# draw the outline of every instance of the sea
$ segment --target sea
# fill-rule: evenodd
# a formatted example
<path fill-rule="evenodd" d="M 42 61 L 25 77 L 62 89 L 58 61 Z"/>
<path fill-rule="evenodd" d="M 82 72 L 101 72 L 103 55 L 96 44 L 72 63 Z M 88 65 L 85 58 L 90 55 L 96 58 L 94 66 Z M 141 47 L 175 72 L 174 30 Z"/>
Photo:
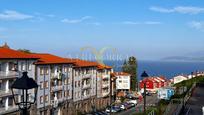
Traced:
<path fill-rule="evenodd" d="M 192 73 L 190 72 L 199 71 L 204 71 L 204 62 L 190 62 L 168 61 L 138 61 L 137 74 L 139 80 L 142 78 L 140 77 L 143 71 L 145 71 L 147 72 L 149 76 L 157 76 L 161 75 L 167 77 L 165 78 L 170 79 L 177 75 L 181 75 L 182 74 L 187 75 Z M 108 65 L 113 66 L 115 72 L 116 71 L 122 71 L 122 66 L 124 62 L 125 61 L 119 60 L 121 61 L 109 61 L 107 60 L 103 62 Z"/>

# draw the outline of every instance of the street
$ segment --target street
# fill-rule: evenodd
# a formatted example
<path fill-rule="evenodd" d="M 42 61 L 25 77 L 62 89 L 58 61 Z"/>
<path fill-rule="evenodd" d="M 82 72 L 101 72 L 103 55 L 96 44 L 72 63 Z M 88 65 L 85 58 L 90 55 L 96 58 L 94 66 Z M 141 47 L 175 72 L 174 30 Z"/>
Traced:
<path fill-rule="evenodd" d="M 125 111 L 123 111 L 117 114 L 118 115 L 131 115 L 135 113 L 138 113 L 143 111 L 144 101 L 140 102 L 138 100 L 138 103 L 136 107 L 129 109 Z M 146 105 L 149 106 L 154 106 L 158 101 L 157 96 L 158 95 L 154 94 L 151 96 L 147 96 L 146 101 Z"/>
<path fill-rule="evenodd" d="M 204 98 L 204 91 L 203 93 L 204 89 L 204 84 L 198 84 L 192 94 L 192 96 L 187 102 L 185 109 L 183 113 L 186 115 L 203 115 L 202 108 L 204 105 L 204 100 L 203 102 Z"/>

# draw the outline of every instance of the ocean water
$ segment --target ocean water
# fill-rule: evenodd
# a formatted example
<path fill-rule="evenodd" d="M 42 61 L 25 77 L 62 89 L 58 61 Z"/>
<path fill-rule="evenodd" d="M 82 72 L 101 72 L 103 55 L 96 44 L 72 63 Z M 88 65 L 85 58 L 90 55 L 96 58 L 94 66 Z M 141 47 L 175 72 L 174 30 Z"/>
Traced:
<path fill-rule="evenodd" d="M 162 75 L 169 79 L 177 75 L 182 74 L 189 74 L 194 71 L 204 71 L 204 62 L 176 62 L 158 61 L 138 61 L 138 79 L 140 79 L 140 77 L 141 73 L 145 70 L 150 76 Z M 124 61 L 104 61 L 106 65 L 114 66 L 114 71 L 121 71 L 121 68 Z"/>

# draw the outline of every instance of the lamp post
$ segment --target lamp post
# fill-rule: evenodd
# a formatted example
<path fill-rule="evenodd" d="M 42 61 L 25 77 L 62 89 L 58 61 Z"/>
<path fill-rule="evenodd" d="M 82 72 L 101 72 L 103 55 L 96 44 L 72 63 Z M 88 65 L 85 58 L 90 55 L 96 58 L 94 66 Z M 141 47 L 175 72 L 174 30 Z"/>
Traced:
<path fill-rule="evenodd" d="M 110 105 L 110 115 L 111 115 L 112 111 L 112 94 L 113 90 L 112 92 L 113 88 L 113 81 L 114 83 L 117 78 L 112 76 L 111 75 L 110 82 L 110 95 L 109 96 L 110 100 L 109 98 L 110 103 L 109 101 Z M 116 93 L 116 95 L 117 95 L 117 94 Z"/>
<path fill-rule="evenodd" d="M 144 81 L 144 115 L 146 115 L 146 81 Z M 143 80 L 148 77 L 149 77 L 147 73 L 145 72 L 147 71 L 144 71 L 141 76 L 141 77 Z"/>
<path fill-rule="evenodd" d="M 19 108 L 22 112 L 23 115 L 28 115 L 27 111 L 31 106 L 31 105 L 35 103 L 37 94 L 37 90 L 38 86 L 36 82 L 31 78 L 28 77 L 27 72 L 23 72 L 23 76 L 21 78 L 17 78 L 16 81 L 15 80 L 11 87 L 14 103 L 19 106 Z M 22 97 L 21 102 L 17 102 L 17 100 L 15 98 L 16 94 L 14 94 L 14 90 L 21 90 L 22 92 Z M 30 101 L 32 100 L 29 100 L 29 97 L 28 90 L 31 90 L 32 89 L 36 90 L 33 92 L 35 92 L 34 96 L 34 100 Z"/>

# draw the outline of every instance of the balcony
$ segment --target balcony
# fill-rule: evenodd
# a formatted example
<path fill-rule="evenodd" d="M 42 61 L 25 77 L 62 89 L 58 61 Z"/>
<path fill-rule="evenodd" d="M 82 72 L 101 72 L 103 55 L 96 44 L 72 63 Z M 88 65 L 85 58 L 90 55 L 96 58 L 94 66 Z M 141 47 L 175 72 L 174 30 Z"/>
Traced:
<path fill-rule="evenodd" d="M 103 76 L 102 74 L 102 79 L 109 79 L 110 77 L 110 75 L 104 74 Z"/>
<path fill-rule="evenodd" d="M 54 74 L 56 73 L 51 73 L 51 79 L 62 79 L 62 75 L 60 73 Z"/>
<path fill-rule="evenodd" d="M 51 87 L 51 91 L 53 92 L 63 90 L 63 86 L 62 85 L 60 86 L 55 86 Z"/>
<path fill-rule="evenodd" d="M 83 95 L 82 96 L 82 100 L 85 99 L 86 99 L 90 98 L 90 94 L 85 94 Z"/>
<path fill-rule="evenodd" d="M 102 84 L 102 88 L 108 88 L 110 86 L 109 82 L 103 82 Z"/>
<path fill-rule="evenodd" d="M 12 94 L 11 90 L 0 90 L 0 97 L 11 96 Z M 18 92 L 16 91 L 14 91 L 14 94 L 18 94 Z"/>
<path fill-rule="evenodd" d="M 86 89 L 91 88 L 91 84 L 90 83 L 88 84 L 84 84 L 82 85 L 82 89 Z"/>
<path fill-rule="evenodd" d="M 92 75 L 93 74 L 84 74 L 83 76 L 82 74 L 82 79 L 91 79 Z"/>
<path fill-rule="evenodd" d="M 109 92 L 107 91 L 103 91 L 102 93 L 102 97 L 108 96 L 109 94 Z"/>
<path fill-rule="evenodd" d="M 12 112 L 18 111 L 18 106 L 11 106 L 7 107 L 8 108 L 4 107 L 0 108 L 0 113 L 3 114 L 8 114 Z"/>
<path fill-rule="evenodd" d="M 0 71 L 0 79 L 6 79 L 17 78 L 19 75 L 19 73 L 15 71 L 10 71 L 6 72 L 4 71 Z"/>

